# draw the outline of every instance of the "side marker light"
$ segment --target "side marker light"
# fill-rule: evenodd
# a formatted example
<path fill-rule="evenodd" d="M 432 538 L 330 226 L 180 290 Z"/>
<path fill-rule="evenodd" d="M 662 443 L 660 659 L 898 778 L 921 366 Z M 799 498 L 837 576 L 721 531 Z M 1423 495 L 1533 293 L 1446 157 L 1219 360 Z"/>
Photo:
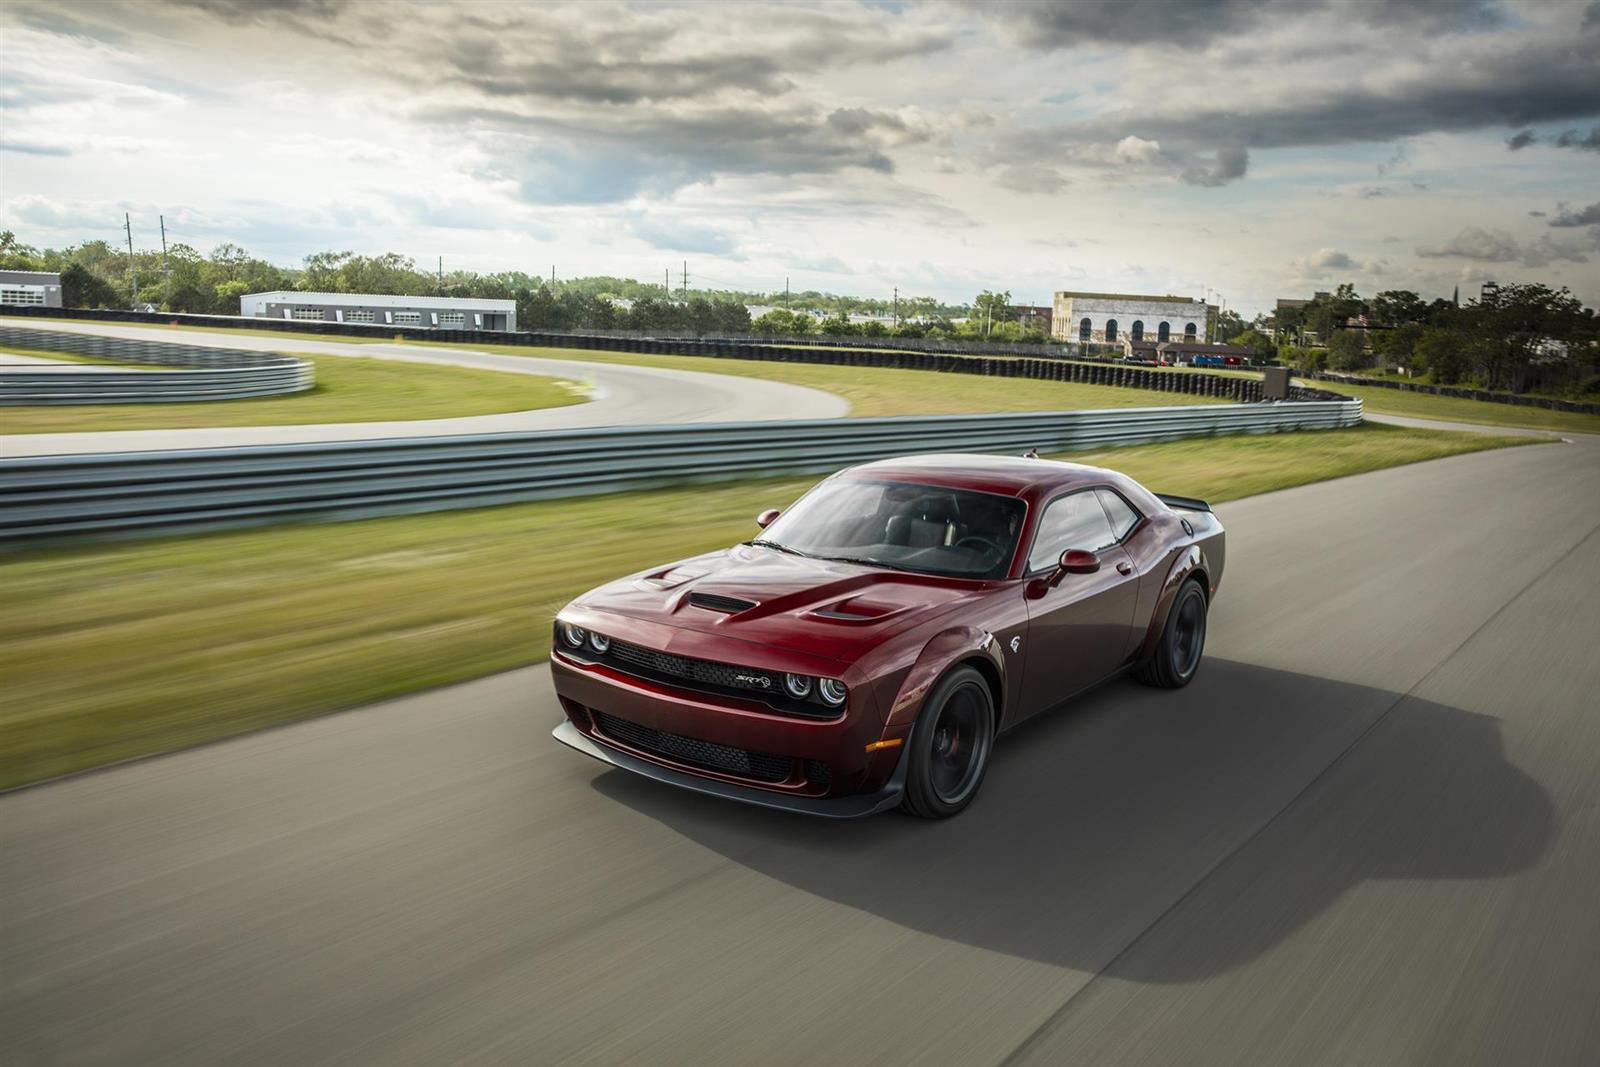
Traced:
<path fill-rule="evenodd" d="M 904 738 L 894 738 L 881 740 L 870 743 L 865 746 L 865 752 L 870 753 L 878 750 L 901 746 L 904 742 Z"/>

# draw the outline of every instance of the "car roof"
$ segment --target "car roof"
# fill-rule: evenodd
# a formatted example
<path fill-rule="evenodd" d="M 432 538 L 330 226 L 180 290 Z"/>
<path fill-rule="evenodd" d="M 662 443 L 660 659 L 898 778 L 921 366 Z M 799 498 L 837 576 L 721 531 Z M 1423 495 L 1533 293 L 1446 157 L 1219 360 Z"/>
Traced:
<path fill-rule="evenodd" d="M 1116 473 L 1100 468 L 1051 460 L 976 453 L 940 453 L 900 457 L 870 462 L 847 469 L 841 474 L 876 479 L 901 481 L 1015 496 L 1082 485 L 1122 480 Z"/>

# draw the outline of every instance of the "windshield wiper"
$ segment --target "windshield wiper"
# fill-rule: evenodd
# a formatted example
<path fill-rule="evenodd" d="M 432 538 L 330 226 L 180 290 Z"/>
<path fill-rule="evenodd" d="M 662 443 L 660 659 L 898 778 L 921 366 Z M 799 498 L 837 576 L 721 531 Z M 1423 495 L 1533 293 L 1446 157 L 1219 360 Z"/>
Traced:
<path fill-rule="evenodd" d="M 821 560 L 837 562 L 888 569 L 910 573 L 928 573 L 915 568 L 899 565 L 875 559 L 863 557 L 815 557 Z"/>
<path fill-rule="evenodd" d="M 805 558 L 815 558 L 804 552 L 771 540 L 757 538 L 746 542 L 747 545 L 764 547 Z"/>

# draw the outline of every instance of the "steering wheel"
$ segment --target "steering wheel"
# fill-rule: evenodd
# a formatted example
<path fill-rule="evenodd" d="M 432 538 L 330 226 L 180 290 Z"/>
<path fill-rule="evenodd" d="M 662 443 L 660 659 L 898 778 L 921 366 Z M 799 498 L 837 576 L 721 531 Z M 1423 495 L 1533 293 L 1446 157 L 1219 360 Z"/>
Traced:
<path fill-rule="evenodd" d="M 1003 551 L 1002 547 L 998 542 L 979 535 L 967 535 L 956 541 L 952 547 L 960 548 L 971 542 L 975 543 L 981 548 L 992 554 L 998 555 Z"/>

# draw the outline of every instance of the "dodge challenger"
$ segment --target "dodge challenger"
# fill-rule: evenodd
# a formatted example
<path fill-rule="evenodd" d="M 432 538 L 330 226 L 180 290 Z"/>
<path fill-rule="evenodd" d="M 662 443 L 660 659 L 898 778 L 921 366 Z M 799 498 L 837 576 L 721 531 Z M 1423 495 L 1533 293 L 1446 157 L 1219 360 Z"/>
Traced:
<path fill-rule="evenodd" d="M 578 597 L 555 618 L 550 667 L 564 717 L 554 737 L 600 761 L 679 787 L 769 807 L 835 817 L 860 817 L 895 807 L 927 819 L 963 811 L 979 791 L 997 735 L 1125 671 L 1147 685 L 1178 689 L 1194 678 L 1202 657 L 1208 614 L 1224 565 L 1224 529 L 1204 501 L 1152 493 L 1115 471 L 1027 457 L 951 454 L 890 459 L 851 467 L 821 482 L 786 510 L 757 515 L 758 536 L 728 548 L 621 578 Z"/>

